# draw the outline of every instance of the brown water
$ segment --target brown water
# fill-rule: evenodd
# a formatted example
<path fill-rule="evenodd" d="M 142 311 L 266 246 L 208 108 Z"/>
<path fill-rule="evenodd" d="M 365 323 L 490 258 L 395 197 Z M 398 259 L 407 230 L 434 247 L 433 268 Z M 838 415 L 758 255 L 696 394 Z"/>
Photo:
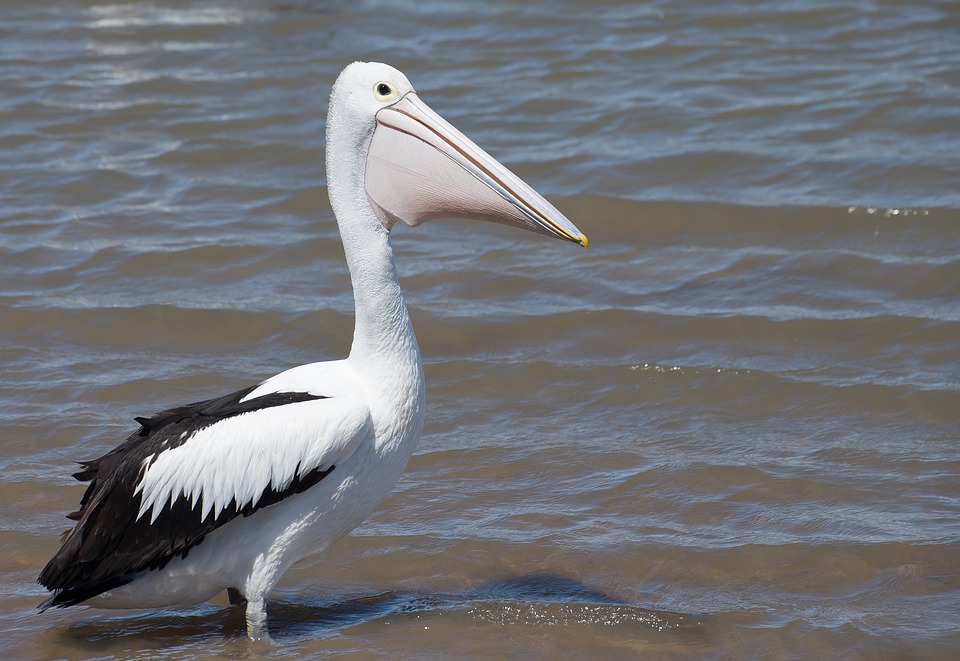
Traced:
<path fill-rule="evenodd" d="M 85 1 L 7 3 L 0 11 L 0 562 L 0 653 L 8 659 L 275 657 L 421 658 L 954 659 L 960 646 L 960 13 L 955 3 L 623 2 L 339 2 L 101 3 Z M 396 257 L 426 362 L 428 428 L 401 482 L 377 514 L 313 565 L 297 566 L 269 602 L 274 647 L 251 648 L 225 599 L 186 611 L 105 612 L 79 608 L 36 615 L 44 591 L 34 582 L 81 494 L 70 461 L 102 454 L 130 433 L 133 416 L 235 390 L 293 365 L 345 355 L 352 328 L 350 286 L 324 186 L 323 131 L 327 94 L 339 70 L 352 59 L 381 59 L 404 69 L 427 102 L 548 196 L 590 236 L 589 250 L 496 226 L 450 221 L 395 232 Z"/>

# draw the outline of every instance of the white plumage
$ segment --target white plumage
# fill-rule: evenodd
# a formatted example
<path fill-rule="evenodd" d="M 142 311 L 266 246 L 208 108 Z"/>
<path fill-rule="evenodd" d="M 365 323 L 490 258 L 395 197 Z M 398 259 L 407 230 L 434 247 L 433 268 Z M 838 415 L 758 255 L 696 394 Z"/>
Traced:
<path fill-rule="evenodd" d="M 354 398 L 342 397 L 294 403 L 230 417 L 193 434 L 189 442 L 143 460 L 144 473 L 134 492 L 141 497 L 138 518 L 148 513 L 152 524 L 164 508 L 180 497 L 188 498 L 193 508 L 199 501 L 202 520 L 211 514 L 215 519 L 231 503 L 255 506 L 264 491 L 272 485 L 279 490 L 287 489 L 297 473 L 338 464 L 351 455 L 370 430 L 370 414 L 366 404 Z"/>
<path fill-rule="evenodd" d="M 169 409 L 139 421 L 142 427 L 108 455 L 85 463 L 77 478 L 91 481 L 78 510 L 70 516 L 78 521 L 38 580 L 55 593 L 41 608 L 82 603 L 104 607 L 148 607 L 201 602 L 225 589 L 245 597 L 249 637 L 266 637 L 265 598 L 290 564 L 320 552 L 364 520 L 395 485 L 423 429 L 424 383 L 420 354 L 395 271 L 388 234 L 397 219 L 413 225 L 441 216 L 471 217 L 508 224 L 586 245 L 586 237 L 549 203 L 426 106 L 399 71 L 379 63 L 353 63 L 342 72 L 333 89 L 327 126 L 327 171 L 330 198 L 340 229 L 355 296 L 356 328 L 348 359 L 294 367 L 253 387 L 219 398 Z"/>

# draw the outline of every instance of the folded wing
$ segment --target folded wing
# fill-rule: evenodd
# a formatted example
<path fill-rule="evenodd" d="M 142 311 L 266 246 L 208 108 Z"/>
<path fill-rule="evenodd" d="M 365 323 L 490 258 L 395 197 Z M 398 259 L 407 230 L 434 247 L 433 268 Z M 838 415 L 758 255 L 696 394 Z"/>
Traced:
<path fill-rule="evenodd" d="M 304 392 L 264 392 L 253 387 L 220 398 L 165 410 L 149 418 L 137 418 L 142 428 L 107 455 L 85 463 L 75 477 L 91 481 L 78 511 L 67 516 L 79 522 L 66 534 L 60 549 L 40 574 L 38 581 L 56 594 L 41 607 L 72 605 L 129 582 L 145 570 L 161 568 L 176 556 L 184 556 L 214 530 L 241 516 L 247 516 L 309 489 L 336 469 L 336 465 L 351 455 L 370 430 L 369 412 L 364 404 L 352 397 L 326 397 Z"/>

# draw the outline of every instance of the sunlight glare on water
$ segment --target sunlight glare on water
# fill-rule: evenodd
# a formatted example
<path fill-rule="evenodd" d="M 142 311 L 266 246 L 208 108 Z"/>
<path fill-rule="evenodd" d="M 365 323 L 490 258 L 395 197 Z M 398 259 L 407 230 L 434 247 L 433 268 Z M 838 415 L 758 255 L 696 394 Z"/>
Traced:
<path fill-rule="evenodd" d="M 0 564 L 3 570 L 0 649 L 11 659 L 248 656 L 242 619 L 223 598 L 184 610 L 113 612 L 76 608 L 36 615 L 44 590 L 34 582 L 82 494 L 72 461 L 103 455 L 136 428 L 132 417 L 234 391 L 294 365 L 343 357 L 349 348 L 354 301 L 323 177 L 324 124 L 329 87 L 352 59 L 384 60 L 404 70 L 426 102 L 552 201 L 591 238 L 589 250 L 488 224 L 452 221 L 394 230 L 397 266 L 423 354 L 428 387 L 425 435 L 399 484 L 373 517 L 320 558 L 292 568 L 269 602 L 275 656 L 602 658 L 954 658 L 960 643 L 960 103 L 960 18 L 951 3 L 622 2 L 185 2 L 33 2 L 0 8 L 0 199 L 0 426 Z"/>

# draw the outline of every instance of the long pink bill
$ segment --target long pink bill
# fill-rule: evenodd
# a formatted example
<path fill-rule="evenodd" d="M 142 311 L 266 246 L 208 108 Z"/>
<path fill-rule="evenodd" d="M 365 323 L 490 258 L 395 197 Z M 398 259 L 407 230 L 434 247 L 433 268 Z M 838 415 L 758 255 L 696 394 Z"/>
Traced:
<path fill-rule="evenodd" d="M 410 92 L 397 102 L 380 110 L 377 115 L 377 126 L 368 152 L 366 166 L 366 192 L 378 217 L 388 228 L 398 219 L 413 227 L 433 218 L 468 218 L 492 221 L 575 242 L 587 247 L 587 237 L 548 201 L 422 102 L 414 92 Z"/>

